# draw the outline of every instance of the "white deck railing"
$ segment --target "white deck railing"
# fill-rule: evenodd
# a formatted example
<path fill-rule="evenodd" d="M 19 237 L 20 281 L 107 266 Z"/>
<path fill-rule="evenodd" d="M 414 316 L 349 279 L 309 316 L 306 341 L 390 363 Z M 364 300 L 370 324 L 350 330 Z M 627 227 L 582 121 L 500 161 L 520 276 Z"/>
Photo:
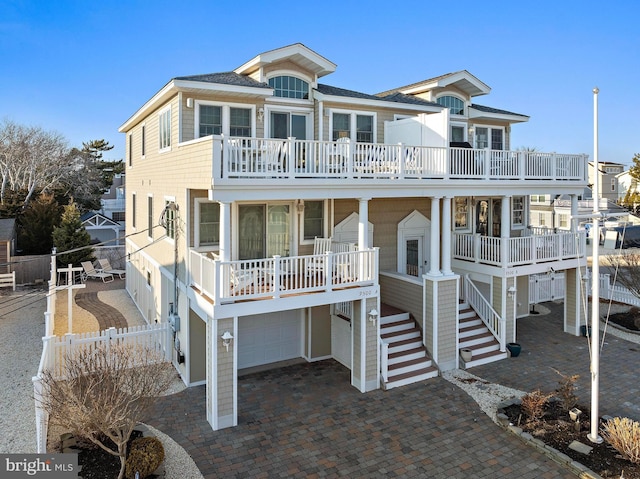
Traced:
<path fill-rule="evenodd" d="M 586 156 L 565 154 L 444 147 L 415 146 L 400 144 L 379 144 L 348 141 L 328 141 L 310 140 L 225 137 L 217 134 L 213 139 L 213 178 L 261 178 L 265 179 L 284 178 L 343 178 L 366 179 L 482 179 L 539 181 L 558 180 L 586 181 Z"/>
<path fill-rule="evenodd" d="M 464 279 L 464 299 L 476 312 L 480 318 L 499 343 L 501 352 L 506 351 L 506 324 L 505 319 L 500 316 L 473 283 L 467 275 Z"/>
<path fill-rule="evenodd" d="M 510 238 L 489 237 L 478 234 L 466 234 L 454 233 L 453 238 L 453 258 L 479 263 L 507 267 L 576 258 L 585 256 L 586 235 L 583 230 L 576 233 L 566 232 Z"/>
<path fill-rule="evenodd" d="M 265 258 L 253 260 L 221 261 L 212 259 L 192 250 L 190 252 L 191 284 L 218 304 L 249 300 L 277 298 L 283 295 L 319 292 L 329 292 L 334 289 L 343 287 L 369 285 L 377 280 L 378 272 L 378 249 L 374 248 L 362 251 L 346 251 L 316 255 Z"/>

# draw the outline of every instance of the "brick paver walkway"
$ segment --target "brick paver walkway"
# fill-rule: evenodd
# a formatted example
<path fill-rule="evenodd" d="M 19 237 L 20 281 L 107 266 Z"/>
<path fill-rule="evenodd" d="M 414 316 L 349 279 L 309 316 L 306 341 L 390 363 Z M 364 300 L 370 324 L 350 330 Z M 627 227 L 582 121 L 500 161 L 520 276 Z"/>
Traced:
<path fill-rule="evenodd" d="M 161 399 L 147 422 L 169 435 L 188 451 L 206 478 L 331 477 L 367 478 L 411 477 L 448 478 L 574 478 L 571 473 L 494 424 L 465 393 L 442 378 L 438 378 L 385 392 L 380 390 L 362 394 L 349 384 L 349 371 L 334 360 L 298 365 L 241 377 L 238 382 L 239 426 L 214 432 L 206 421 L 205 386 L 189 388 L 180 393 Z"/>
<path fill-rule="evenodd" d="M 102 331 L 111 327 L 119 328 L 123 328 L 127 327 L 127 321 L 119 310 L 105 303 L 101 302 L 98 298 L 98 292 L 117 289 L 123 289 L 125 284 L 124 280 L 117 279 L 106 284 L 101 281 L 89 280 L 85 283 L 85 288 L 78 291 L 75 296 L 75 301 L 76 305 L 92 313 L 96 318 Z"/>
<path fill-rule="evenodd" d="M 540 389 L 546 392 L 552 392 L 557 388 L 560 377 L 554 369 L 566 375 L 579 374 L 577 394 L 582 404 L 589 405 L 591 390 L 590 357 L 587 338 L 574 336 L 563 333 L 563 303 L 544 303 L 552 311 L 547 315 L 533 315 L 517 320 L 517 338 L 522 347 L 522 353 L 517 357 L 470 369 L 469 372 L 483 378 L 488 381 L 526 391 Z M 640 421 L 640 379 L 638 366 L 640 365 L 640 344 L 630 343 L 607 333 L 600 360 L 600 415 L 623 416 Z"/>

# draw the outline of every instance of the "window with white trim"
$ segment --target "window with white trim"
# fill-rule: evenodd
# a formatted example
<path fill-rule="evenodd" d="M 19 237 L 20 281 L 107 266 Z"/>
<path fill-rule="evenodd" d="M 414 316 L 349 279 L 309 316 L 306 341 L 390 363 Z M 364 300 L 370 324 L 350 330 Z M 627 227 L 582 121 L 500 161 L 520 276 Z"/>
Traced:
<path fill-rule="evenodd" d="M 146 141 L 146 125 L 143 124 L 141 127 L 141 157 L 143 158 L 145 157 Z"/>
<path fill-rule="evenodd" d="M 468 230 L 470 225 L 470 218 L 469 197 L 454 197 L 454 226 L 456 230 Z"/>
<path fill-rule="evenodd" d="M 324 237 L 324 227 L 325 223 L 324 216 L 324 201 L 310 201 L 308 200 L 304 202 L 304 211 L 302 225 L 303 229 L 302 236 L 303 240 L 314 240 L 315 237 Z"/>
<path fill-rule="evenodd" d="M 285 75 L 269 78 L 268 83 L 274 90 L 274 96 L 277 97 L 301 99 L 309 99 L 309 86 L 308 82 L 296 77 Z"/>
<path fill-rule="evenodd" d="M 165 200 L 165 208 L 163 213 L 164 219 L 165 233 L 168 238 L 175 241 L 176 229 L 176 220 L 177 216 L 176 211 L 175 199 L 171 198 Z"/>
<path fill-rule="evenodd" d="M 513 196 L 512 199 L 512 226 L 524 226 L 524 212 L 525 214 L 524 207 L 525 203 L 524 200 L 524 196 Z"/>
<path fill-rule="evenodd" d="M 171 146 L 171 109 L 170 107 L 158 113 L 159 123 L 159 150 L 161 151 L 168 150 Z"/>
<path fill-rule="evenodd" d="M 539 226 L 546 226 L 546 215 L 544 212 L 540 212 L 538 213 L 538 217 L 539 221 L 538 222 Z"/>
<path fill-rule="evenodd" d="M 493 150 L 504 150 L 504 129 L 497 127 L 485 127 L 475 126 L 475 148 L 482 149 L 490 148 Z"/>
<path fill-rule="evenodd" d="M 132 193 L 132 210 L 131 208 L 132 214 L 132 228 L 136 229 L 136 223 L 137 219 L 136 212 L 136 193 Z"/>
<path fill-rule="evenodd" d="M 436 99 L 436 102 L 440 105 L 449 108 L 451 114 L 458 115 L 464 115 L 465 111 L 465 102 L 461 99 L 457 97 L 449 95 L 445 95 Z"/>
<path fill-rule="evenodd" d="M 195 110 L 195 133 L 196 137 L 203 137 L 211 135 L 218 135 L 222 134 L 235 137 L 251 137 L 255 136 L 255 106 L 239 104 L 228 104 L 216 102 L 204 101 L 196 101 Z"/>
<path fill-rule="evenodd" d="M 568 228 L 568 215 L 566 214 L 559 214 L 558 219 L 559 217 L 559 227 L 562 228 Z"/>
<path fill-rule="evenodd" d="M 153 229 L 154 225 L 153 212 L 153 196 L 149 194 L 148 198 L 147 213 L 147 223 L 148 221 L 147 228 L 148 228 L 147 233 L 149 238 L 153 240 Z"/>
<path fill-rule="evenodd" d="M 195 241 L 195 246 L 200 247 L 215 246 L 219 245 L 220 223 L 220 204 L 217 202 L 212 202 L 207 200 L 197 199 L 195 205 L 196 224 Z"/>
<path fill-rule="evenodd" d="M 131 132 L 128 136 L 128 164 L 130 168 L 132 166 L 133 158 L 133 142 L 132 140 L 133 136 Z"/>
<path fill-rule="evenodd" d="M 341 138 L 349 138 L 358 142 L 362 142 L 371 143 L 376 141 L 376 134 L 375 130 L 376 120 L 376 113 L 362 113 L 334 111 L 331 118 L 331 137 L 334 142 Z"/>
<path fill-rule="evenodd" d="M 611 180 L 611 191 L 616 191 L 616 180 L 617 179 L 613 178 Z"/>

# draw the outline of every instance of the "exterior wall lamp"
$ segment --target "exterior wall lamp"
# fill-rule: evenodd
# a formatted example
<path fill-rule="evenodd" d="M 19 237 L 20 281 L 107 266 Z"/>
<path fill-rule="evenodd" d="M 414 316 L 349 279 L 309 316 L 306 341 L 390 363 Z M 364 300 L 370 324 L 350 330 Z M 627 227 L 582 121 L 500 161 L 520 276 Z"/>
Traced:
<path fill-rule="evenodd" d="M 228 352 L 231 342 L 234 338 L 232 334 L 228 331 L 225 331 L 221 337 L 222 341 L 222 343 L 225 347 L 227 352 Z"/>
<path fill-rule="evenodd" d="M 508 288 L 507 293 L 509 298 L 513 298 L 516 296 L 517 290 L 515 286 L 512 286 Z"/>
<path fill-rule="evenodd" d="M 296 204 L 296 208 L 298 213 L 302 214 L 303 213 L 305 209 L 305 205 L 304 200 L 298 200 Z"/>
<path fill-rule="evenodd" d="M 262 122 L 264 118 L 264 108 L 259 108 L 258 111 L 258 121 Z"/>
<path fill-rule="evenodd" d="M 370 310 L 368 314 L 368 316 L 369 320 L 373 323 L 375 323 L 378 317 L 379 313 L 375 308 L 371 310 Z"/>

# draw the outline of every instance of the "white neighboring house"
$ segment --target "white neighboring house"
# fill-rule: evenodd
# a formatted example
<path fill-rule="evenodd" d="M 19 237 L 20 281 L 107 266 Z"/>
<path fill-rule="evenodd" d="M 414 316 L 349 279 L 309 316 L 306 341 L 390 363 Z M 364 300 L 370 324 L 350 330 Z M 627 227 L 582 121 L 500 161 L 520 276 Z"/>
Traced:
<path fill-rule="evenodd" d="M 616 177 L 618 188 L 618 200 L 621 201 L 625 199 L 627 193 L 632 194 L 637 192 L 637 180 L 632 177 L 629 170 L 620 173 L 616 175 Z"/>
<path fill-rule="evenodd" d="M 122 246 L 125 242 L 121 239 L 124 235 L 125 229 L 125 174 L 115 174 L 113 180 L 111 187 L 105 191 L 101 199 L 101 207 L 100 211 L 89 212 L 82 215 L 81 219 L 86 229 L 90 234 L 93 243 L 106 243 L 105 247 Z"/>

